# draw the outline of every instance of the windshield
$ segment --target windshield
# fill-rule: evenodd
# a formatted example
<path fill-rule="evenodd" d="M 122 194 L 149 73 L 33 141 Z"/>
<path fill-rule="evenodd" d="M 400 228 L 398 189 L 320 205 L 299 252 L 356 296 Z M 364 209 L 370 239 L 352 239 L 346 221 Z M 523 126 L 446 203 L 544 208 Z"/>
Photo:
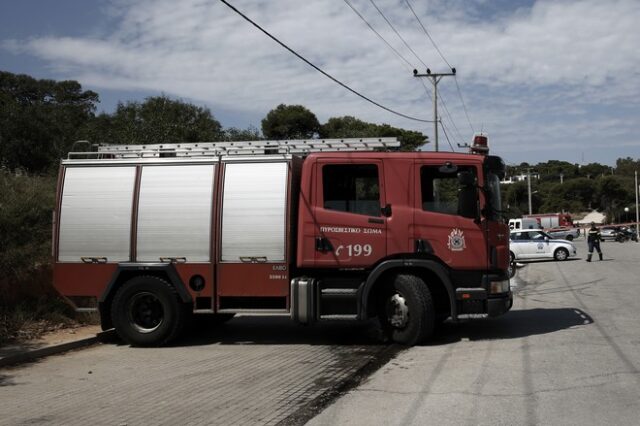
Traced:
<path fill-rule="evenodd" d="M 500 180 L 498 176 L 492 172 L 488 172 L 486 176 L 486 182 L 485 186 L 488 204 L 486 211 L 486 216 L 488 220 L 500 221 L 503 219 L 502 214 L 501 196 L 500 189 Z"/>

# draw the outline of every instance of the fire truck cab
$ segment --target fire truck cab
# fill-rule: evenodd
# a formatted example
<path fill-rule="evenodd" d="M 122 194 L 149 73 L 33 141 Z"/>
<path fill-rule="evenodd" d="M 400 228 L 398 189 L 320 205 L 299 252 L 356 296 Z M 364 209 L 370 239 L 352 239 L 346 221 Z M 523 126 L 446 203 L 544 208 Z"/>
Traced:
<path fill-rule="evenodd" d="M 128 343 L 142 346 L 163 345 L 178 336 L 192 314 L 210 314 L 224 321 L 237 313 L 288 315 L 300 324 L 378 318 L 385 333 L 392 341 L 413 345 L 428 338 L 437 322 L 478 314 L 494 316 L 508 312 L 512 303 L 508 274 L 509 250 L 508 228 L 502 221 L 499 182 L 505 167 L 500 157 L 478 154 L 388 151 L 400 144 L 392 137 L 348 140 L 270 141 L 137 146 L 103 146 L 96 152 L 71 154 L 60 166 L 54 232 L 54 286 L 79 310 L 99 310 L 103 329 L 113 328 Z"/>

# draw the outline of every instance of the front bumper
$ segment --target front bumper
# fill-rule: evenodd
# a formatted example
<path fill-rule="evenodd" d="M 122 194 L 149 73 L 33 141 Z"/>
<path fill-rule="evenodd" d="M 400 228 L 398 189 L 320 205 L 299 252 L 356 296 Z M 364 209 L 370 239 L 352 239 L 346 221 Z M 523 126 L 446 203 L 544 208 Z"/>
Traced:
<path fill-rule="evenodd" d="M 513 297 L 510 291 L 503 296 L 493 297 L 487 300 L 487 313 L 489 317 L 494 317 L 502 315 L 506 313 L 510 310 L 513 305 Z"/>
<path fill-rule="evenodd" d="M 472 315 L 485 314 L 490 317 L 494 317 L 502 315 L 509 311 L 513 304 L 513 296 L 511 291 L 498 294 L 489 294 L 484 288 L 458 288 L 456 291 L 457 315 Z"/>

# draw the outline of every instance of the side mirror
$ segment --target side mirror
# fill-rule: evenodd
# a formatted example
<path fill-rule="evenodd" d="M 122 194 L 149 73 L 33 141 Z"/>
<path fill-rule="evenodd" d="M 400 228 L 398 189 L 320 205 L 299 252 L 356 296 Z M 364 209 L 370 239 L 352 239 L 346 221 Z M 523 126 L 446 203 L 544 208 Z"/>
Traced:
<path fill-rule="evenodd" d="M 458 171 L 458 167 L 450 162 L 446 162 L 444 166 L 439 167 L 439 172 L 445 174 L 452 174 Z"/>
<path fill-rule="evenodd" d="M 458 182 L 460 186 L 458 190 L 458 214 L 461 216 L 474 219 L 474 221 L 479 222 L 480 218 L 480 213 L 478 195 L 478 190 L 476 185 L 475 176 L 469 172 L 460 172 L 458 175 Z"/>

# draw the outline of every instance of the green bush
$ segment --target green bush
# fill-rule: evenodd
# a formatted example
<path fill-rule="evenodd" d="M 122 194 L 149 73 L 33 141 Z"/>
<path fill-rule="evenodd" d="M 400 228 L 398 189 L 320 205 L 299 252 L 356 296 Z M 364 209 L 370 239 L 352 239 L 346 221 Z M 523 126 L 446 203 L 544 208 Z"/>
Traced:
<path fill-rule="evenodd" d="M 42 282 L 50 270 L 52 222 L 52 214 L 55 201 L 55 177 L 30 176 L 23 174 L 14 174 L 4 170 L 0 174 L 0 243 L 0 304 L 15 303 L 17 296 L 42 296 Z M 52 290 L 46 292 L 52 295 Z"/>
<path fill-rule="evenodd" d="M 0 341 L 12 336 L 18 326 L 28 319 L 31 321 L 51 316 L 52 311 L 48 309 L 52 303 L 56 304 L 59 298 L 52 286 L 51 271 L 51 255 L 52 213 L 55 201 L 55 178 L 50 176 L 31 176 L 0 169 Z M 64 312 L 58 309 L 52 312 Z"/>

